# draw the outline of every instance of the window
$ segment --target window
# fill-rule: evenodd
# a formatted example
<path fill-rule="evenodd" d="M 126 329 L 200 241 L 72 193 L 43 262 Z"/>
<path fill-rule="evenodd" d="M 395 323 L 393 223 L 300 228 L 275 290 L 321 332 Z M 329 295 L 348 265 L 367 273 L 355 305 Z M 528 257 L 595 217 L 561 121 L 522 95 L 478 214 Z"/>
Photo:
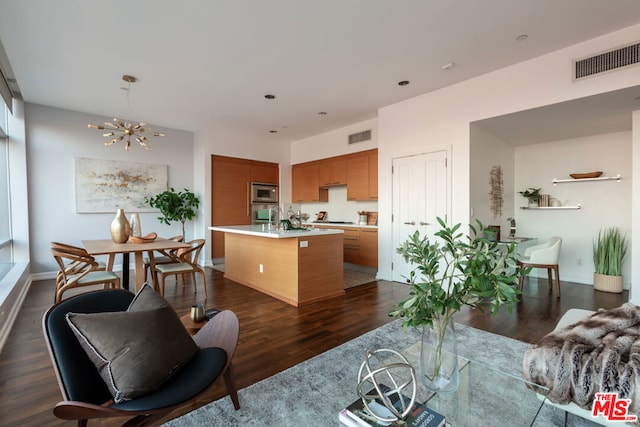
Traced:
<path fill-rule="evenodd" d="M 4 102 L 0 102 L 0 278 L 2 278 L 11 267 L 13 263 L 10 208 L 9 175 L 8 149 L 7 126 L 9 111 Z"/>

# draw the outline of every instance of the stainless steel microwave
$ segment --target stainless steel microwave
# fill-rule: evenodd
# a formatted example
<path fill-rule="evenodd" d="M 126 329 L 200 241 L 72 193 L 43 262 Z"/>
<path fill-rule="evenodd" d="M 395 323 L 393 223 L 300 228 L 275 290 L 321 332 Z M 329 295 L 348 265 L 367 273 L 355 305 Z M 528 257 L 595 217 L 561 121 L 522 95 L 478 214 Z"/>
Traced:
<path fill-rule="evenodd" d="M 278 193 L 279 193 L 277 185 L 270 184 L 252 183 L 251 186 L 251 203 L 278 203 L 279 199 Z"/>

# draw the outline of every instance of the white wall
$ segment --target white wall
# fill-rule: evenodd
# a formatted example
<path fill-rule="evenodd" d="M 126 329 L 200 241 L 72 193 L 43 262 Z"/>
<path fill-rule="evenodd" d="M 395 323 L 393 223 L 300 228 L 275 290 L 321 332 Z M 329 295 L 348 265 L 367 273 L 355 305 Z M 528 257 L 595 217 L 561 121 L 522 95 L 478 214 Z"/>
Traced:
<path fill-rule="evenodd" d="M 377 123 L 377 119 L 370 119 L 324 133 L 308 138 L 292 142 L 291 145 L 291 164 L 295 164 L 363 151 L 377 148 L 378 134 Z M 353 144 L 348 144 L 348 135 L 357 133 L 371 129 L 371 140 Z"/>
<path fill-rule="evenodd" d="M 292 205 L 295 211 L 300 207 L 301 211 L 310 215 L 309 221 L 315 220 L 319 211 L 327 211 L 327 220 L 332 221 L 342 221 L 353 222 L 357 224 L 359 220 L 358 211 L 377 212 L 378 201 L 351 201 L 347 200 L 347 188 L 345 184 L 344 186 L 330 187 L 328 190 L 328 202 L 324 203 L 298 203 Z M 289 204 L 286 204 L 285 209 L 286 210 Z"/>
<path fill-rule="evenodd" d="M 471 129 L 470 166 L 470 223 L 475 225 L 478 218 L 484 225 L 499 225 L 501 229 L 501 237 L 505 237 L 509 234 L 510 222 L 506 219 L 514 217 L 514 207 L 512 202 L 514 194 L 514 148 L 506 142 L 499 140 L 482 129 L 472 125 Z M 501 166 L 503 174 L 503 203 L 501 215 L 494 215 L 490 209 L 490 172 L 494 166 Z"/>
<path fill-rule="evenodd" d="M 631 197 L 632 210 L 632 216 L 631 220 L 632 226 L 632 232 L 631 253 L 629 259 L 631 266 L 631 279 L 635 278 L 636 283 L 640 277 L 640 197 Z M 631 155 L 632 159 L 632 173 L 634 178 L 632 181 L 632 194 L 638 194 L 640 183 L 640 151 L 638 148 L 640 145 L 640 110 L 633 112 L 632 119 L 632 151 Z M 636 305 L 640 304 L 640 287 L 633 286 L 633 280 L 630 290 L 630 301 L 633 301 Z"/>
<path fill-rule="evenodd" d="M 194 188 L 193 155 L 193 133 L 149 125 L 153 130 L 165 133 L 167 137 L 151 139 L 152 150 L 148 152 L 134 144 L 128 153 L 121 144 L 105 148 L 102 132 L 87 128 L 87 123 L 98 124 L 112 119 L 33 104 L 26 104 L 26 125 L 30 230 L 32 273 L 52 272 L 58 269 L 50 253 L 50 241 L 60 241 L 80 246 L 82 239 L 97 239 L 110 238 L 110 225 L 115 213 L 80 214 L 75 212 L 75 189 L 74 162 L 76 157 L 168 164 L 168 184 L 177 190 Z M 140 213 L 143 234 L 155 231 L 161 236 L 181 234 L 181 223 L 174 223 L 170 226 L 162 225 L 157 219 L 159 213 Z M 187 223 L 186 232 L 188 239 L 193 235 L 193 224 Z M 208 196 L 196 190 L 195 194 L 203 201 Z"/>
<path fill-rule="evenodd" d="M 571 81 L 571 60 L 637 41 L 640 30 L 640 24 L 631 27 L 524 62 L 430 93 L 379 109 L 378 119 L 379 181 L 379 277 L 391 278 L 392 235 L 391 210 L 391 178 L 390 167 L 393 158 L 403 155 L 423 152 L 447 145 L 452 148 L 451 169 L 452 181 L 450 223 L 468 223 L 470 215 L 470 123 L 479 120 L 632 86 L 640 84 L 640 74 L 637 67 L 622 69 L 578 82 Z M 634 229 L 633 235 L 640 234 L 640 229 Z M 640 144 L 634 136 L 633 143 Z M 636 210 L 633 215 L 640 215 Z"/>
<path fill-rule="evenodd" d="M 541 192 L 559 200 L 563 206 L 581 205 L 581 210 L 524 210 L 519 208 L 526 205 L 526 199 L 517 193 L 510 201 L 515 207 L 518 235 L 538 238 L 543 241 L 555 235 L 563 238 L 559 267 L 561 280 L 593 285 L 592 241 L 603 227 L 618 227 L 631 238 L 632 186 L 631 131 L 523 146 L 515 148 L 515 180 L 516 192 L 530 187 L 542 188 Z M 574 181 L 553 186 L 552 179 L 571 179 L 569 173 L 604 171 L 603 176 L 614 176 L 619 174 L 624 178 L 620 181 Z M 623 265 L 625 287 L 629 288 L 631 280 L 631 256 Z"/>

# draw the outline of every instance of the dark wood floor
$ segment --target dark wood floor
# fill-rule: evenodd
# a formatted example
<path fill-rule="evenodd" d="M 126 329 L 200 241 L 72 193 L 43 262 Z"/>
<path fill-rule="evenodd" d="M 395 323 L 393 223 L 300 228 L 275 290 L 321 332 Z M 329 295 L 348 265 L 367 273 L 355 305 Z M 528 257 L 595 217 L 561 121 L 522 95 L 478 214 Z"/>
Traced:
<path fill-rule="evenodd" d="M 409 287 L 403 284 L 380 281 L 350 289 L 344 296 L 299 308 L 291 306 L 223 278 L 221 273 L 206 268 L 209 299 L 206 306 L 233 310 L 240 319 L 241 335 L 234 361 L 238 387 L 243 388 L 393 320 L 387 316 L 390 309 L 407 296 Z M 60 394 L 41 332 L 41 317 L 53 300 L 53 281 L 39 281 L 32 284 L 23 307 L 0 357 L 0 426 L 39 426 L 74 425 L 54 418 L 51 411 L 60 398 Z M 456 320 L 471 326 L 532 343 L 552 329 L 560 316 L 571 307 L 591 309 L 616 307 L 628 299 L 627 294 L 611 294 L 594 291 L 592 287 L 564 282 L 560 301 L 548 292 L 547 280 L 527 279 L 521 302 L 515 307 L 513 315 L 508 315 L 504 308 L 493 318 L 476 310 L 465 308 L 457 315 Z M 199 301 L 201 293 L 196 296 L 191 286 L 174 286 L 167 284 L 166 297 L 180 314 L 187 313 L 191 305 Z M 219 386 L 202 399 L 173 413 L 172 418 L 224 395 L 224 388 Z M 90 425 L 120 425 L 112 420 L 91 422 Z"/>

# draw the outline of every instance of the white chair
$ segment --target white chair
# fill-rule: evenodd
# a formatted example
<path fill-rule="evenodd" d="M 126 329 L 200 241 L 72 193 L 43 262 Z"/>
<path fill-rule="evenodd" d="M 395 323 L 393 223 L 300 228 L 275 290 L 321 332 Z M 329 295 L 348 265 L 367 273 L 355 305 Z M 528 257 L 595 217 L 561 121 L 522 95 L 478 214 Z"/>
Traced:
<path fill-rule="evenodd" d="M 552 270 L 555 271 L 556 286 L 558 299 L 561 295 L 560 288 L 558 261 L 562 243 L 562 237 L 555 236 L 546 242 L 538 245 L 531 246 L 525 249 L 524 256 L 520 257 L 517 263 L 520 271 L 519 278 L 519 288 L 522 292 L 524 280 L 523 268 L 546 268 L 548 273 L 549 289 L 552 290 L 553 286 Z"/>

